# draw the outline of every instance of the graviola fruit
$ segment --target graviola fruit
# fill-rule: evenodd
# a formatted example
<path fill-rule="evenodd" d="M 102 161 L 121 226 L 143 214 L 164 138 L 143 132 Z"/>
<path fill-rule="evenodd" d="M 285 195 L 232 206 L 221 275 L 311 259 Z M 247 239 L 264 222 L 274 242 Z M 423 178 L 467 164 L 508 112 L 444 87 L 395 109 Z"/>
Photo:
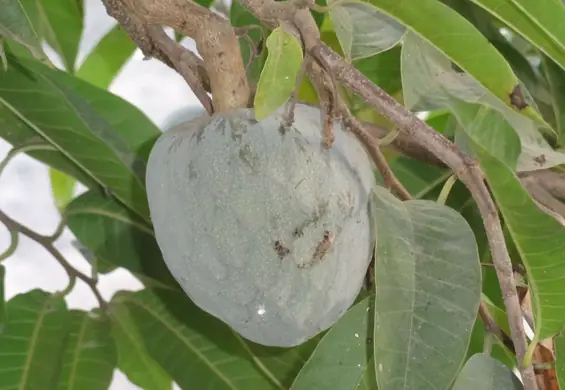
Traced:
<path fill-rule="evenodd" d="M 154 146 L 148 164 L 146 181 L 149 205 L 157 241 L 169 269 L 191 300 L 202 309 L 225 322 L 246 339 L 268 346 L 291 347 L 302 343 L 334 324 L 352 304 L 359 292 L 372 254 L 375 234 L 371 214 L 371 201 L 375 183 L 372 162 L 358 140 L 336 123 L 334 145 L 330 150 L 322 146 L 321 112 L 317 108 L 299 104 L 295 108 L 295 121 L 291 127 L 284 127 L 281 110 L 260 122 L 254 120 L 252 109 L 240 109 L 224 114 L 195 118 L 163 133 Z"/>

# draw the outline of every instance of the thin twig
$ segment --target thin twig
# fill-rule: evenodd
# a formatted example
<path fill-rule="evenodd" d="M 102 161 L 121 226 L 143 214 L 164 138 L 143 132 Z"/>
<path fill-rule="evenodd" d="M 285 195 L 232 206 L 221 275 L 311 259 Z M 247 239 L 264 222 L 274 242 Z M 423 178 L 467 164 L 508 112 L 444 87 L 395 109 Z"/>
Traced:
<path fill-rule="evenodd" d="M 480 318 L 483 323 L 486 332 L 490 333 L 496 336 L 504 345 L 507 348 L 515 355 L 515 349 L 512 340 L 498 325 L 494 319 L 491 315 L 485 302 L 481 299 L 478 313 Z"/>
<path fill-rule="evenodd" d="M 502 290 L 512 336 L 517 353 L 520 371 L 526 390 L 537 390 L 537 385 L 532 366 L 525 367 L 523 361 L 527 348 L 527 341 L 522 320 L 522 315 L 517 292 L 513 279 L 512 266 L 506 245 L 497 208 L 483 179 L 483 175 L 476 162 L 468 157 L 454 144 L 433 129 L 389 95 L 365 77 L 362 73 L 346 62 L 336 53 L 322 42 L 315 47 L 311 49 L 310 53 L 317 58 L 322 56 L 330 66 L 329 71 L 345 86 L 360 96 L 370 105 L 379 111 L 402 131 L 428 150 L 452 169 L 467 187 L 476 203 L 482 217 L 498 279 Z"/>
<path fill-rule="evenodd" d="M 370 136 L 361 122 L 357 118 L 353 116 L 349 109 L 346 105 L 342 105 L 341 109 L 343 113 L 342 118 L 344 123 L 356 136 L 364 146 L 373 160 L 383 179 L 386 188 L 390 188 L 401 200 L 411 200 L 412 198 L 410 193 L 396 177 L 390 168 L 384 156 L 379 147 L 378 140 Z"/>
<path fill-rule="evenodd" d="M 150 36 L 160 48 L 167 56 L 176 70 L 185 80 L 209 115 L 213 115 L 213 109 L 212 102 L 205 89 L 199 76 L 190 65 L 194 54 L 170 38 L 160 26 L 150 26 L 147 30 Z"/>
<path fill-rule="evenodd" d="M 44 247 L 46 251 L 52 255 L 66 271 L 70 279 L 76 278 L 80 279 L 88 285 L 98 301 L 101 308 L 105 309 L 107 305 L 97 288 L 96 284 L 92 279 L 78 271 L 73 267 L 53 244 L 51 237 L 42 235 L 34 231 L 14 220 L 7 215 L 2 211 L 0 211 L 0 220 L 9 230 L 18 232 L 26 236 Z"/>

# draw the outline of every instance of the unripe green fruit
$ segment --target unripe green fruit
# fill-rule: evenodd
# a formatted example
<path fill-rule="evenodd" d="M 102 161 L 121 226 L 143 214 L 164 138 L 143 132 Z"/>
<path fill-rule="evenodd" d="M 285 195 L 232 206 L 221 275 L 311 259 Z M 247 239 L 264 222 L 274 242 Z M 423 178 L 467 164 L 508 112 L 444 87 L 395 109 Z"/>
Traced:
<path fill-rule="evenodd" d="M 334 324 L 351 305 L 360 291 L 373 250 L 375 233 L 372 222 L 370 202 L 375 182 L 372 163 L 364 149 L 353 134 L 344 132 L 339 124 L 334 125 L 335 141 L 331 150 L 322 146 L 321 110 L 298 103 L 295 109 L 295 120 L 292 127 L 283 127 L 282 110 L 260 122 L 254 121 L 252 109 L 240 109 L 229 113 L 196 118 L 163 133 L 151 152 L 147 170 L 147 190 L 150 209 L 157 240 L 167 266 L 192 301 L 202 309 L 225 322 L 245 338 L 263 345 L 289 347 L 302 343 Z"/>

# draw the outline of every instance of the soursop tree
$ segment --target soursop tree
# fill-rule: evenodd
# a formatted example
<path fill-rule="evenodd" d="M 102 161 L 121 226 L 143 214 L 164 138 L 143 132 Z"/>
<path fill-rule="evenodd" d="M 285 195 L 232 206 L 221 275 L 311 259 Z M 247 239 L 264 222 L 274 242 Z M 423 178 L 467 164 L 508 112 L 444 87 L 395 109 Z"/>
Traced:
<path fill-rule="evenodd" d="M 7 299 L 0 293 L 0 389 L 109 389 L 116 368 L 142 389 L 233 389 L 439 390 L 494 389 L 556 389 L 565 387 L 563 327 L 565 323 L 565 198 L 563 105 L 565 101 L 565 7 L 561 1 L 499 0 L 312 1 L 100 0 L 117 24 L 77 66 L 77 52 L 84 26 L 83 1 L 0 1 L 0 136 L 13 147 L 0 165 L 0 172 L 21 152 L 49 166 L 51 182 L 62 222 L 52 235 L 41 234 L 0 211 L 9 238 L 0 260 L 10 259 L 23 236 L 41 245 L 68 274 L 69 285 L 54 294 L 38 288 Z M 174 113 L 161 130 L 137 108 L 108 91 L 108 87 L 136 48 L 180 74 L 201 104 L 195 111 Z M 100 293 L 98 276 L 117 269 L 129 270 L 145 286 L 140 292 L 120 291 L 109 300 Z M 56 245 L 66 227 L 76 236 L 76 245 L 92 265 L 90 274 L 74 268 Z M 87 285 L 99 305 L 91 311 L 69 309 L 65 299 L 80 284 Z M 62 60 L 57 68 L 43 50 L 46 42 Z M 11 271 L 0 265 L 0 292 Z M 74 197 L 75 183 L 83 184 L 87 191 Z M 192 39 L 196 52 L 180 43 Z"/>

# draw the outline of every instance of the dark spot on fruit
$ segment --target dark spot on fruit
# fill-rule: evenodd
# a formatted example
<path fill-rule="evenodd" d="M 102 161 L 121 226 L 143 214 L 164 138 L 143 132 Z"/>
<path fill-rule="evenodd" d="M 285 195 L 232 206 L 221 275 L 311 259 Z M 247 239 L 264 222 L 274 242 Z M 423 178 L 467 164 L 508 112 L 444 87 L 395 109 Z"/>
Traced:
<path fill-rule="evenodd" d="M 219 58 L 224 57 L 225 53 L 222 51 L 221 50 L 218 54 L 218 56 L 221 57 Z"/>
<path fill-rule="evenodd" d="M 252 152 L 251 147 L 249 144 L 247 144 L 240 148 L 239 155 L 240 160 L 241 160 L 249 167 L 253 170 L 255 171 L 258 167 L 259 163 L 259 158 L 256 154 Z"/>
<path fill-rule="evenodd" d="M 521 88 L 520 85 L 516 85 L 516 86 L 510 94 L 509 96 L 511 104 L 517 108 L 521 110 L 522 110 L 528 107 L 528 105 L 526 102 Z"/>
<path fill-rule="evenodd" d="M 333 243 L 334 236 L 329 230 L 325 230 L 322 240 L 318 242 L 312 257 L 312 263 L 315 263 L 321 261 L 331 247 Z"/>
<path fill-rule="evenodd" d="M 290 252 L 290 250 L 283 245 L 281 241 L 278 240 L 274 241 L 273 246 L 273 247 L 276 252 L 280 260 L 283 260 Z"/>
<path fill-rule="evenodd" d="M 198 175 L 195 169 L 193 161 L 191 161 L 188 166 L 188 173 L 189 179 L 195 179 L 199 176 Z"/>
<path fill-rule="evenodd" d="M 541 166 L 543 166 L 546 162 L 546 156 L 544 154 L 540 154 L 540 155 L 534 158 L 533 160 Z"/>

